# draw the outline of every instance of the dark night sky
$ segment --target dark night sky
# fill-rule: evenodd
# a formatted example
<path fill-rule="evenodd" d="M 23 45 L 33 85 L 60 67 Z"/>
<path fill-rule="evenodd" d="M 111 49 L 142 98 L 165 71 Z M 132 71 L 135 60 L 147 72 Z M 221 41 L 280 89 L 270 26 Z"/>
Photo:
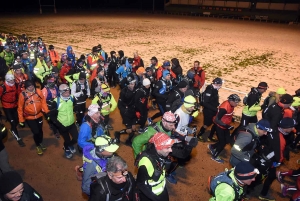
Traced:
<path fill-rule="evenodd" d="M 85 10 L 90 8 L 90 4 L 93 9 L 110 8 L 125 9 L 148 10 L 152 10 L 152 6 L 153 0 L 56 0 L 56 7 L 58 11 L 61 9 L 68 10 L 81 9 Z M 12 6 L 10 0 L 2 0 L 5 2 L 1 3 L 0 11 L 8 12 L 12 11 L 15 12 L 38 12 L 39 6 L 39 1 L 37 0 L 18 1 Z M 163 10 L 164 4 L 164 0 L 155 0 L 155 10 Z M 48 5 L 53 4 L 53 0 L 41 0 L 42 4 Z"/>

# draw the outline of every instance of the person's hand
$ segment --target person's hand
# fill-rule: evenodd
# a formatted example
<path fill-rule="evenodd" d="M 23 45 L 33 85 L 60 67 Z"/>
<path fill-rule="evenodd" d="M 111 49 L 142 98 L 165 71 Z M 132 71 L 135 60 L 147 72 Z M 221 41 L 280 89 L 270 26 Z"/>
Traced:
<path fill-rule="evenodd" d="M 198 116 L 199 112 L 197 109 L 196 111 L 194 111 L 191 115 L 195 118 Z"/>
<path fill-rule="evenodd" d="M 188 145 L 192 147 L 196 147 L 198 143 L 198 139 L 195 137 L 188 136 L 185 138 L 190 137 L 188 144 Z"/>
<path fill-rule="evenodd" d="M 25 123 L 23 122 L 19 122 L 20 127 L 23 128 L 25 127 Z"/>

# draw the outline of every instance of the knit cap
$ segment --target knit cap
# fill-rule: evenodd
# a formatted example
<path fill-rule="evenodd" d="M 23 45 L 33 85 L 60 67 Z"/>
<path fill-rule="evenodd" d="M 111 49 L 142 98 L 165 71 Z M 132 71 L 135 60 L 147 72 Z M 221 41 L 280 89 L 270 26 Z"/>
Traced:
<path fill-rule="evenodd" d="M 172 145 L 176 142 L 170 138 L 167 134 L 160 132 L 156 133 L 149 141 L 149 142 L 154 144 L 156 149 L 156 150 L 160 150 L 172 147 Z"/>
<path fill-rule="evenodd" d="M 0 194 L 3 195 L 7 194 L 15 188 L 22 183 L 23 183 L 22 177 L 15 171 L 8 171 L 10 172 L 3 173 L 0 177 Z"/>
<path fill-rule="evenodd" d="M 32 81 L 30 80 L 26 80 L 24 86 L 25 84 L 25 89 L 33 85 L 34 85 Z"/>
<path fill-rule="evenodd" d="M 286 94 L 286 90 L 283 88 L 281 87 L 277 89 L 276 93 L 280 95 Z"/>
<path fill-rule="evenodd" d="M 91 104 L 88 108 L 88 114 L 89 116 L 93 116 L 95 113 L 99 112 L 100 108 L 98 104 Z"/>
<path fill-rule="evenodd" d="M 144 74 L 145 72 L 145 68 L 143 67 L 139 67 L 136 72 L 136 74 Z"/>
<path fill-rule="evenodd" d="M 150 80 L 148 78 L 144 78 L 146 79 L 143 79 L 143 86 L 146 86 L 151 84 Z"/>
<path fill-rule="evenodd" d="M 255 168 L 248 162 L 243 161 L 239 163 L 238 163 L 235 168 L 234 170 L 234 174 L 237 179 L 240 180 L 246 180 L 255 178 L 258 173 L 259 175 L 259 171 Z"/>
<path fill-rule="evenodd" d="M 261 130 L 269 132 L 272 132 L 271 126 L 269 121 L 265 119 L 262 119 L 256 123 L 256 127 Z"/>
<path fill-rule="evenodd" d="M 282 97 L 280 98 L 280 102 L 284 104 L 292 104 L 293 102 L 293 97 L 292 96 L 288 94 L 286 94 L 282 95 Z"/>
<path fill-rule="evenodd" d="M 177 86 L 179 88 L 185 88 L 187 86 L 187 82 L 182 80 L 182 81 L 179 82 Z"/>
<path fill-rule="evenodd" d="M 171 75 L 170 74 L 169 70 L 164 70 L 163 73 L 163 77 L 164 79 L 167 75 Z"/>
<path fill-rule="evenodd" d="M 162 118 L 162 120 L 168 123 L 176 123 L 176 119 L 175 114 L 170 111 L 166 111 L 168 112 L 165 112 Z"/>
<path fill-rule="evenodd" d="M 296 121 L 292 118 L 288 117 L 283 118 L 279 123 L 278 126 L 281 128 L 292 128 L 296 125 Z"/>
<path fill-rule="evenodd" d="M 260 82 L 258 86 L 259 89 L 267 89 L 268 87 L 267 83 L 265 82 Z"/>
<path fill-rule="evenodd" d="M 6 74 L 5 77 L 6 82 L 7 81 L 11 81 L 14 80 L 14 75 L 10 74 Z"/>

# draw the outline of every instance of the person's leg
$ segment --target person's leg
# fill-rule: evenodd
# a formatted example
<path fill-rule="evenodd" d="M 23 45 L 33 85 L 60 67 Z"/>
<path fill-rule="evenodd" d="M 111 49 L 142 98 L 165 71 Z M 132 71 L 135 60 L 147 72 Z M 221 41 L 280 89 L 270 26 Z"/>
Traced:
<path fill-rule="evenodd" d="M 13 136 L 17 140 L 22 139 L 19 136 L 17 128 L 18 122 L 18 116 L 16 115 L 17 113 L 17 108 L 3 108 L 3 110 L 5 114 L 7 120 L 10 124 L 11 125 L 11 129 L 10 129 Z"/>
<path fill-rule="evenodd" d="M 264 182 L 262 190 L 260 194 L 260 197 L 264 197 L 266 196 L 270 198 L 271 198 L 271 197 L 267 195 L 269 190 L 272 183 L 276 178 L 276 168 L 272 167 L 274 168 L 270 168 L 266 179 L 265 178 L 265 182 Z"/>
<path fill-rule="evenodd" d="M 203 112 L 203 119 L 204 117 L 203 125 L 200 129 L 200 130 L 197 136 L 199 140 L 199 141 L 203 141 L 202 135 L 204 134 L 206 130 L 213 122 L 213 118 L 214 114 L 211 112 L 204 109 Z"/>
<path fill-rule="evenodd" d="M 214 123 L 213 126 L 211 128 L 210 135 L 209 133 L 208 139 L 214 139 L 214 136 L 213 138 L 215 131 L 216 133 L 216 126 Z M 213 140 L 211 141 L 216 141 L 214 140 Z"/>
<path fill-rule="evenodd" d="M 85 104 L 79 104 L 81 105 L 77 105 L 77 110 L 78 108 L 76 115 L 76 120 L 79 126 L 82 124 L 83 116 L 84 118 L 85 108 L 86 110 Z"/>
<path fill-rule="evenodd" d="M 228 142 L 228 141 L 229 131 L 227 129 L 223 129 L 217 126 L 216 125 L 216 130 L 218 139 L 218 143 L 215 143 L 218 145 L 212 147 L 215 148 L 215 152 L 213 156 L 214 158 L 218 157 L 218 156 L 224 148 Z M 226 136 L 227 134 L 228 136 Z"/>
<path fill-rule="evenodd" d="M 73 124 L 69 126 L 69 132 L 72 138 L 72 140 L 70 142 L 69 146 L 72 146 L 77 143 L 78 137 L 78 131 L 76 126 L 74 122 Z"/>
<path fill-rule="evenodd" d="M 12 171 L 13 170 L 11 166 L 9 164 L 8 155 L 6 150 L 5 148 L 1 151 L 0 152 L 0 175 L 2 171 L 3 174 L 4 173 L 10 171 Z"/>
<path fill-rule="evenodd" d="M 34 120 L 26 120 L 27 125 L 30 127 L 31 131 L 33 134 L 33 138 L 36 145 L 37 146 L 39 146 L 40 140 L 39 131 L 38 120 L 37 122 L 35 118 Z"/>
<path fill-rule="evenodd" d="M 39 132 L 38 133 L 38 137 L 37 135 L 38 139 L 39 145 L 41 145 L 43 141 L 43 117 L 39 117 L 41 118 L 36 119 L 38 127 Z"/>

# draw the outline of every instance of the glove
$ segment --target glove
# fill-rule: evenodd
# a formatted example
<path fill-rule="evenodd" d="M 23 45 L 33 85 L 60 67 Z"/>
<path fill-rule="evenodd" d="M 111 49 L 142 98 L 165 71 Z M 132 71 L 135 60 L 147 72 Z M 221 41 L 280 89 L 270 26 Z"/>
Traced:
<path fill-rule="evenodd" d="M 233 126 L 229 126 L 228 129 L 229 130 L 233 130 L 235 128 Z"/>
<path fill-rule="evenodd" d="M 194 137 L 192 137 L 189 142 L 188 145 L 192 147 L 196 147 L 198 143 L 198 139 Z M 191 136 L 186 136 L 189 137 Z"/>
<path fill-rule="evenodd" d="M 199 111 L 198 110 L 197 110 L 193 112 L 192 115 L 195 119 L 198 115 L 199 113 Z"/>
<path fill-rule="evenodd" d="M 272 166 L 274 167 L 278 167 L 282 164 L 281 163 L 273 162 Z"/>
<path fill-rule="evenodd" d="M 26 127 L 25 126 L 24 122 L 19 122 L 20 127 L 22 128 Z"/>

